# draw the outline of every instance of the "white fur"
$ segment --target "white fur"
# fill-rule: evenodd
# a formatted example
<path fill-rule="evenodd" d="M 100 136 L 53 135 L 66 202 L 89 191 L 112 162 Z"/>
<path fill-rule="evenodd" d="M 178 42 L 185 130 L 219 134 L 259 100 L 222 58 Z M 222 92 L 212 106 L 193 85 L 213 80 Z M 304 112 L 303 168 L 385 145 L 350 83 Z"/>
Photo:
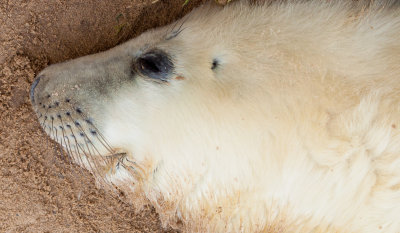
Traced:
<path fill-rule="evenodd" d="M 165 50 L 173 59 L 176 75 L 185 78 L 160 85 L 139 78 L 136 83 L 118 92 L 108 107 L 104 134 L 112 146 L 129 152 L 128 158 L 134 162 L 135 172 L 122 168 L 110 178 L 130 192 L 142 193 L 156 208 L 164 222 L 190 232 L 400 232 L 400 8 L 384 6 L 376 3 L 369 7 L 360 7 L 350 1 L 295 1 L 287 3 L 277 3 L 253 6 L 238 1 L 224 8 L 208 5 L 202 6 L 184 18 L 183 31 L 175 38 L 165 41 L 163 36 L 173 25 L 145 33 L 140 37 L 114 49 L 116 53 L 147 45 Z M 214 71 L 210 69 L 213 58 L 218 58 L 221 65 Z"/>

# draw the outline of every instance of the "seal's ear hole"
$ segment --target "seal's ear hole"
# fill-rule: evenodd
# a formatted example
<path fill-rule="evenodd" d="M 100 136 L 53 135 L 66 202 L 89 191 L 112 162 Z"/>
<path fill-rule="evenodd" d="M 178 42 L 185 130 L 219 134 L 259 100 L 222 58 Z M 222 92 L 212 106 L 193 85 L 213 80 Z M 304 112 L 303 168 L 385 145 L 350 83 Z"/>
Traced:
<path fill-rule="evenodd" d="M 218 67 L 220 63 L 219 63 L 218 59 L 214 58 L 212 62 L 212 64 L 211 69 L 214 70 Z"/>
<path fill-rule="evenodd" d="M 163 51 L 159 50 L 154 50 L 141 55 L 136 61 L 136 66 L 138 71 L 142 74 L 150 78 L 166 81 L 172 72 L 173 70 L 173 64 L 167 53 Z"/>

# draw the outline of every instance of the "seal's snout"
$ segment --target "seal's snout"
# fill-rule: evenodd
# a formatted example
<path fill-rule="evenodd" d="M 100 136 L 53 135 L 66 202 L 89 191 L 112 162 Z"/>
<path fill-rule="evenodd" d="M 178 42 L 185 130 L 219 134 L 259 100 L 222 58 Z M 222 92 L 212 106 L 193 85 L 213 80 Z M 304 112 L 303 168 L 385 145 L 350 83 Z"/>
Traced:
<path fill-rule="evenodd" d="M 42 76 L 37 76 L 32 84 L 30 91 L 30 98 L 32 103 L 35 103 L 35 100 L 34 95 L 35 89 L 37 86 Z"/>

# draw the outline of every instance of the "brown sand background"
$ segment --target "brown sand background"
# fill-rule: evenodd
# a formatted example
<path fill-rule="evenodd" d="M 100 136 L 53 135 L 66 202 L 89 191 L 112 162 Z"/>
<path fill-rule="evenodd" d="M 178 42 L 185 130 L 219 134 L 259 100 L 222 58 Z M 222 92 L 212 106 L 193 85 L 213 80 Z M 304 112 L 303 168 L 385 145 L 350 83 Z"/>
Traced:
<path fill-rule="evenodd" d="M 109 0 L 0 0 L 0 232 L 163 232 L 172 230 L 163 229 L 157 215 L 150 206 L 137 214 L 132 206 L 112 196 L 103 190 L 96 188 L 93 177 L 86 171 L 82 172 L 75 166 L 67 163 L 58 156 L 54 145 L 42 131 L 31 108 L 28 95 L 30 86 L 36 74 L 47 65 L 108 49 L 133 37 L 150 28 L 168 23 L 185 14 L 202 0 L 190 0 L 188 5 L 183 6 L 184 0 Z"/>

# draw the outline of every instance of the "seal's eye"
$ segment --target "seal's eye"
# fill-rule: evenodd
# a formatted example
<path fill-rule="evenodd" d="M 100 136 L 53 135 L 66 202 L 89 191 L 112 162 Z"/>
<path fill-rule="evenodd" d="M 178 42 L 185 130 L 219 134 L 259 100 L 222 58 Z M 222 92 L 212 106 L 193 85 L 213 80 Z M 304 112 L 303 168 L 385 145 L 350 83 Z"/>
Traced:
<path fill-rule="evenodd" d="M 219 65 L 219 61 L 217 59 L 213 59 L 211 68 L 212 70 L 216 69 Z"/>
<path fill-rule="evenodd" d="M 158 50 L 153 50 L 153 51 L 146 53 L 139 57 L 136 61 L 136 66 L 138 71 L 142 74 L 150 78 L 151 78 L 163 81 L 167 81 L 173 70 L 173 64 L 171 60 L 168 55 L 164 51 Z"/>

